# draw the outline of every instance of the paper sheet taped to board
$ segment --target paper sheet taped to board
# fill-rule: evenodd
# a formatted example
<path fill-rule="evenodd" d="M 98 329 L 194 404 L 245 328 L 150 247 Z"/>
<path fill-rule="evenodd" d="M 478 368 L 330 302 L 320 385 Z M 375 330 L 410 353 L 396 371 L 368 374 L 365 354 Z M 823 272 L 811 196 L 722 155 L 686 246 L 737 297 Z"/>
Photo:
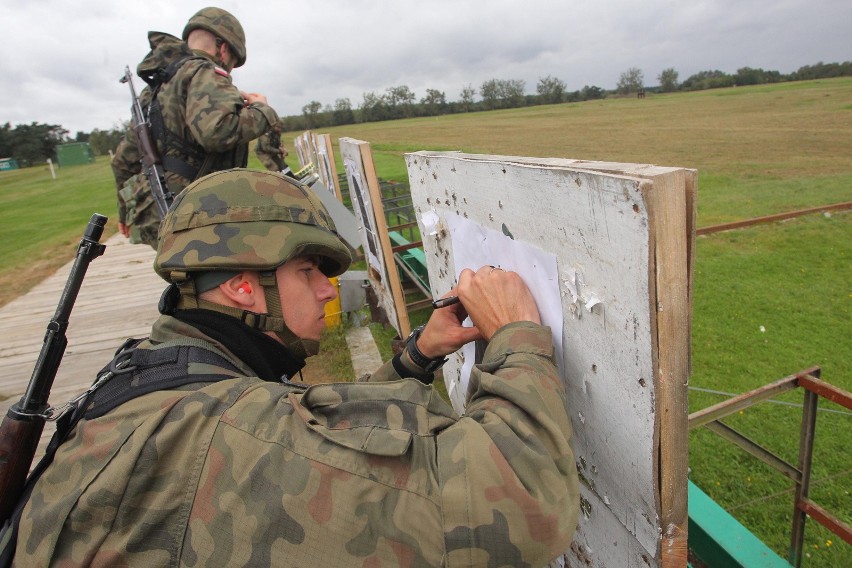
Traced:
<path fill-rule="evenodd" d="M 557 263 L 555 256 L 529 244 L 515 240 L 501 233 L 484 227 L 457 215 L 448 215 L 446 220 L 454 253 L 457 280 L 463 269 L 468 268 L 475 270 L 483 266 L 490 265 L 510 271 L 518 272 L 531 291 L 538 307 L 543 325 L 550 326 L 556 351 L 557 366 L 562 366 L 562 332 L 563 326 Z M 463 349 L 464 360 L 460 382 L 456 388 L 461 388 L 462 393 L 466 392 L 471 368 L 475 360 L 475 344 L 468 344 Z"/>

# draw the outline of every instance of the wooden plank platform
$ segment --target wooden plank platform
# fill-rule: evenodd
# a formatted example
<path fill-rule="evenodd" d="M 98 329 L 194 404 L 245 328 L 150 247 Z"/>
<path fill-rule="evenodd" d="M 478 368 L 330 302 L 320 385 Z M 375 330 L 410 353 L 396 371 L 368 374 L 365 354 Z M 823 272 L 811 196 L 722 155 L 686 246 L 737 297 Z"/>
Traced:
<path fill-rule="evenodd" d="M 126 239 L 117 233 L 107 240 L 105 254 L 91 262 L 71 315 L 67 334 L 68 344 L 51 393 L 50 404 L 59 405 L 86 389 L 93 381 L 97 373 L 112 357 L 115 351 L 127 337 L 146 337 L 158 315 L 157 304 L 166 283 L 153 272 L 154 250 L 145 245 L 130 245 Z M 0 308 L 0 416 L 4 416 L 9 407 L 20 399 L 26 389 L 43 342 L 46 326 L 54 315 L 73 262 L 69 262 L 53 275 L 33 288 L 30 292 Z M 53 424 L 47 424 L 36 459 L 38 459 L 53 432 Z"/>

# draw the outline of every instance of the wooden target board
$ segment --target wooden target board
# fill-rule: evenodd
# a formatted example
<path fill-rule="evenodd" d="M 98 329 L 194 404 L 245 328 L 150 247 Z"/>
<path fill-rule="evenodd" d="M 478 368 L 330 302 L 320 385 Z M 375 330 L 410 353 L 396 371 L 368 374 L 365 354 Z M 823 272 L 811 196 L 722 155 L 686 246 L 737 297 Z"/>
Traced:
<path fill-rule="evenodd" d="M 385 311 L 389 321 L 401 338 L 406 338 L 411 330 L 404 296 L 388 233 L 380 186 L 376 174 L 369 143 L 351 138 L 339 138 L 339 144 L 348 183 L 352 206 L 359 224 L 364 254 L 368 267 L 367 273 L 369 281 L 378 301 L 379 306 Z"/>
<path fill-rule="evenodd" d="M 567 390 L 575 456 L 581 481 L 581 515 L 574 543 L 564 557 L 569 566 L 639 567 L 686 566 L 687 502 L 687 389 L 690 361 L 691 290 L 694 249 L 696 172 L 690 169 L 574 160 L 476 155 L 448 152 L 418 152 L 406 155 L 411 189 L 433 291 L 439 296 L 454 287 L 462 269 L 491 264 L 520 272 L 534 293 L 544 323 L 552 327 L 559 369 Z M 463 413 L 465 382 L 473 354 L 465 351 L 451 358 L 443 372 L 454 407 Z"/>

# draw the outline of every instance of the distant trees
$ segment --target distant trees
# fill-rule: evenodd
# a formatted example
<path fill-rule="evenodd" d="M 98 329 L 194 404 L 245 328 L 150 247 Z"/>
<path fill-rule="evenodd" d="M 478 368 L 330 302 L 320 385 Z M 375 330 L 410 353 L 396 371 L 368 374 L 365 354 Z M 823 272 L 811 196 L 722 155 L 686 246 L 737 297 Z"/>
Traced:
<path fill-rule="evenodd" d="M 550 75 L 539 78 L 535 94 L 525 94 L 525 81 L 518 79 L 491 79 L 483 82 L 478 90 L 470 84 L 461 88 L 458 101 L 448 101 L 445 92 L 432 88 L 426 89 L 424 96 L 418 100 L 414 92 L 406 85 L 390 87 L 380 94 L 373 91 L 363 93 L 363 101 L 355 110 L 349 98 L 338 98 L 333 105 L 325 105 L 315 100 L 304 106 L 301 115 L 280 117 L 285 131 L 293 131 L 419 116 L 434 116 L 453 113 L 509 108 L 540 104 L 574 103 L 605 98 L 612 92 L 597 86 L 586 85 L 580 90 L 568 91 L 565 81 Z M 659 87 L 645 87 L 642 69 L 633 67 L 621 74 L 615 91 L 621 94 L 631 94 L 644 89 L 662 92 L 688 91 L 792 81 L 852 76 L 852 60 L 840 63 L 819 63 L 802 67 L 788 75 L 772 70 L 742 67 L 732 75 L 716 69 L 697 72 L 678 84 L 679 74 L 674 68 L 663 69 L 657 77 Z M 0 157 L 15 157 L 22 166 L 37 164 L 55 155 L 55 145 L 72 140 L 61 126 L 35 123 L 13 126 L 8 123 L 0 126 Z M 80 131 L 75 134 L 74 141 L 89 142 L 95 155 L 103 155 L 115 148 L 127 130 L 127 123 L 108 130 L 94 130 L 89 133 Z"/>
<path fill-rule="evenodd" d="M 87 140 L 80 140 L 79 133 L 76 141 L 88 141 L 95 155 L 107 155 L 110 151 L 115 149 L 121 140 L 125 135 L 130 124 L 126 123 L 115 127 L 109 130 L 102 130 L 96 129 L 87 135 Z"/>
<path fill-rule="evenodd" d="M 475 103 L 474 98 L 478 92 L 471 86 L 473 85 L 468 85 L 461 90 L 460 97 L 460 103 L 459 105 L 463 112 L 469 112 L 474 109 L 474 105 Z"/>
<path fill-rule="evenodd" d="M 755 69 L 748 67 L 744 67 L 739 69 L 734 77 L 735 85 L 740 86 L 773 83 L 781 82 L 783 79 L 782 75 L 777 71 L 766 71 L 762 69 Z"/>
<path fill-rule="evenodd" d="M 335 103 L 332 113 L 332 125 L 340 125 L 351 124 L 355 122 L 355 116 L 349 98 L 338 98 Z"/>
<path fill-rule="evenodd" d="M 359 109 L 360 113 L 360 121 L 365 122 L 380 121 L 389 119 L 389 114 L 385 103 L 382 97 L 371 91 L 363 93 L 363 99 Z"/>
<path fill-rule="evenodd" d="M 388 108 L 391 119 L 402 118 L 408 118 L 413 116 L 413 105 L 416 98 L 414 94 L 407 85 L 387 88 L 384 97 L 385 104 Z"/>
<path fill-rule="evenodd" d="M 719 70 L 710 70 L 697 73 L 687 78 L 681 85 L 681 89 L 686 91 L 701 90 L 734 86 L 735 82 L 734 77 Z"/>
<path fill-rule="evenodd" d="M 549 75 L 539 79 L 536 89 L 541 103 L 550 104 L 560 103 L 564 101 L 567 90 L 567 86 L 565 82 Z"/>
<path fill-rule="evenodd" d="M 70 141 L 67 130 L 58 125 L 43 124 L 35 122 L 28 124 L 19 124 L 13 128 L 9 122 L 0 127 L 0 157 L 15 157 L 21 166 L 29 166 L 43 162 L 55 156 L 55 147 L 59 144 Z"/>
<path fill-rule="evenodd" d="M 484 110 L 488 110 L 504 108 L 515 108 L 523 105 L 525 99 L 524 96 L 525 82 L 522 80 L 509 80 L 491 79 L 482 83 L 479 90 L 480 95 L 482 99 L 481 105 Z"/>
<path fill-rule="evenodd" d="M 644 75 L 641 69 L 633 67 L 622 73 L 617 84 L 617 92 L 620 94 L 629 94 L 638 92 L 644 90 Z"/>
<path fill-rule="evenodd" d="M 820 62 L 814 65 L 802 66 L 788 78 L 793 81 L 804 80 L 808 80 L 846 76 L 852 76 L 852 61 L 847 61 L 842 63 L 827 63 Z"/>
<path fill-rule="evenodd" d="M 580 92 L 580 96 L 579 100 L 583 101 L 587 100 L 591 100 L 602 99 L 606 98 L 606 91 L 599 87 L 586 85 Z"/>
<path fill-rule="evenodd" d="M 427 89 L 424 97 L 417 99 L 415 93 L 406 85 L 387 88 L 384 93 L 366 92 L 358 109 L 354 111 L 349 99 L 338 99 L 333 107 L 327 105 L 321 113 L 317 100 L 303 108 L 303 116 L 282 118 L 287 130 L 297 130 L 322 126 L 379 121 L 418 116 L 434 116 L 453 113 L 510 108 L 540 104 L 574 103 L 605 98 L 612 92 L 628 95 L 644 90 L 672 92 L 769 83 L 788 80 L 800 80 L 852 75 L 852 62 L 820 64 L 803 67 L 788 76 L 775 71 L 744 67 L 731 74 L 716 70 L 700 71 L 679 84 L 679 72 L 671 67 L 662 70 L 657 77 L 659 86 L 646 88 L 643 70 L 633 67 L 621 74 L 615 91 L 608 91 L 600 87 L 587 85 L 577 91 L 568 91 L 565 81 L 551 75 L 540 77 L 536 85 L 536 94 L 524 94 L 526 83 L 519 79 L 488 79 L 477 88 L 469 84 L 461 88 L 458 101 L 448 101 L 445 92 L 432 88 Z"/>
<path fill-rule="evenodd" d="M 302 107 L 302 112 L 305 119 L 305 129 L 312 129 L 320 126 L 319 118 L 319 114 L 322 108 L 322 103 L 314 100 Z"/>
<path fill-rule="evenodd" d="M 443 114 L 445 114 L 448 106 L 445 93 L 436 89 L 427 89 L 425 97 L 420 102 L 422 114 L 426 116 L 433 116 Z"/>
<path fill-rule="evenodd" d="M 678 72 L 673 68 L 665 68 L 657 78 L 662 92 L 675 92 L 678 88 Z"/>

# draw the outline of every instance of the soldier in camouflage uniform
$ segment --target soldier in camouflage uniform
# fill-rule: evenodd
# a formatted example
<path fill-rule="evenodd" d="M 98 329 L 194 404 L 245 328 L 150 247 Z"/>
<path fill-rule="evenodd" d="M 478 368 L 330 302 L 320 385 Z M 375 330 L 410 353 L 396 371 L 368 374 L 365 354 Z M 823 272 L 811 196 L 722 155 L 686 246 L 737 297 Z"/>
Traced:
<path fill-rule="evenodd" d="M 255 147 L 255 154 L 266 169 L 278 172 L 289 172 L 290 170 L 284 159 L 289 154 L 281 141 L 281 127 L 278 123 L 269 132 L 258 138 Z"/>
<path fill-rule="evenodd" d="M 183 30 L 182 39 L 160 32 L 148 32 L 150 52 L 137 67 L 137 74 L 151 84 L 165 76 L 172 75 L 160 86 L 157 98 L 161 120 L 148 114 L 165 171 L 168 190 L 176 195 L 193 180 L 214 171 L 246 166 L 248 157 L 248 143 L 262 135 L 278 122 L 278 117 L 262 94 L 243 92 L 233 85 L 229 72 L 247 61 L 244 29 L 235 17 L 223 9 L 208 6 L 192 16 Z M 135 134 L 131 128 L 113 156 L 112 166 L 118 192 L 119 230 L 133 242 L 144 242 L 156 248 L 160 221 L 147 181 L 141 171 Z M 146 87 L 139 96 L 143 109 L 148 109 L 151 101 L 151 89 Z"/>
<path fill-rule="evenodd" d="M 21 565 L 106 566 L 511 566 L 542 566 L 568 549 L 578 518 L 578 485 L 563 386 L 554 363 L 550 330 L 541 326 L 534 300 L 518 275 L 487 267 L 461 273 L 456 291 L 462 303 L 436 310 L 403 351 L 364 381 L 309 386 L 292 380 L 317 345 L 323 326 L 324 304 L 337 295 L 327 278 L 345 272 L 352 259 L 320 201 L 303 185 L 277 173 L 241 169 L 211 174 L 184 189 L 164 221 L 154 268 L 170 285 L 150 337 L 112 368 L 116 374 L 102 389 L 118 400 L 105 408 L 98 392 L 81 406 L 87 411 L 36 485 L 23 515 L 15 560 Z M 490 341 L 482 361 L 472 372 L 465 415 L 459 418 L 431 386 L 431 367 L 465 343 L 482 337 Z M 173 382 L 139 396 L 124 396 L 111 382 L 142 387 L 149 381 Z M 205 361 L 174 355 L 179 348 L 206 353 Z M 195 377 L 196 383 L 174 386 L 180 375 Z M 461 327 L 467 314 L 477 327 Z"/>

